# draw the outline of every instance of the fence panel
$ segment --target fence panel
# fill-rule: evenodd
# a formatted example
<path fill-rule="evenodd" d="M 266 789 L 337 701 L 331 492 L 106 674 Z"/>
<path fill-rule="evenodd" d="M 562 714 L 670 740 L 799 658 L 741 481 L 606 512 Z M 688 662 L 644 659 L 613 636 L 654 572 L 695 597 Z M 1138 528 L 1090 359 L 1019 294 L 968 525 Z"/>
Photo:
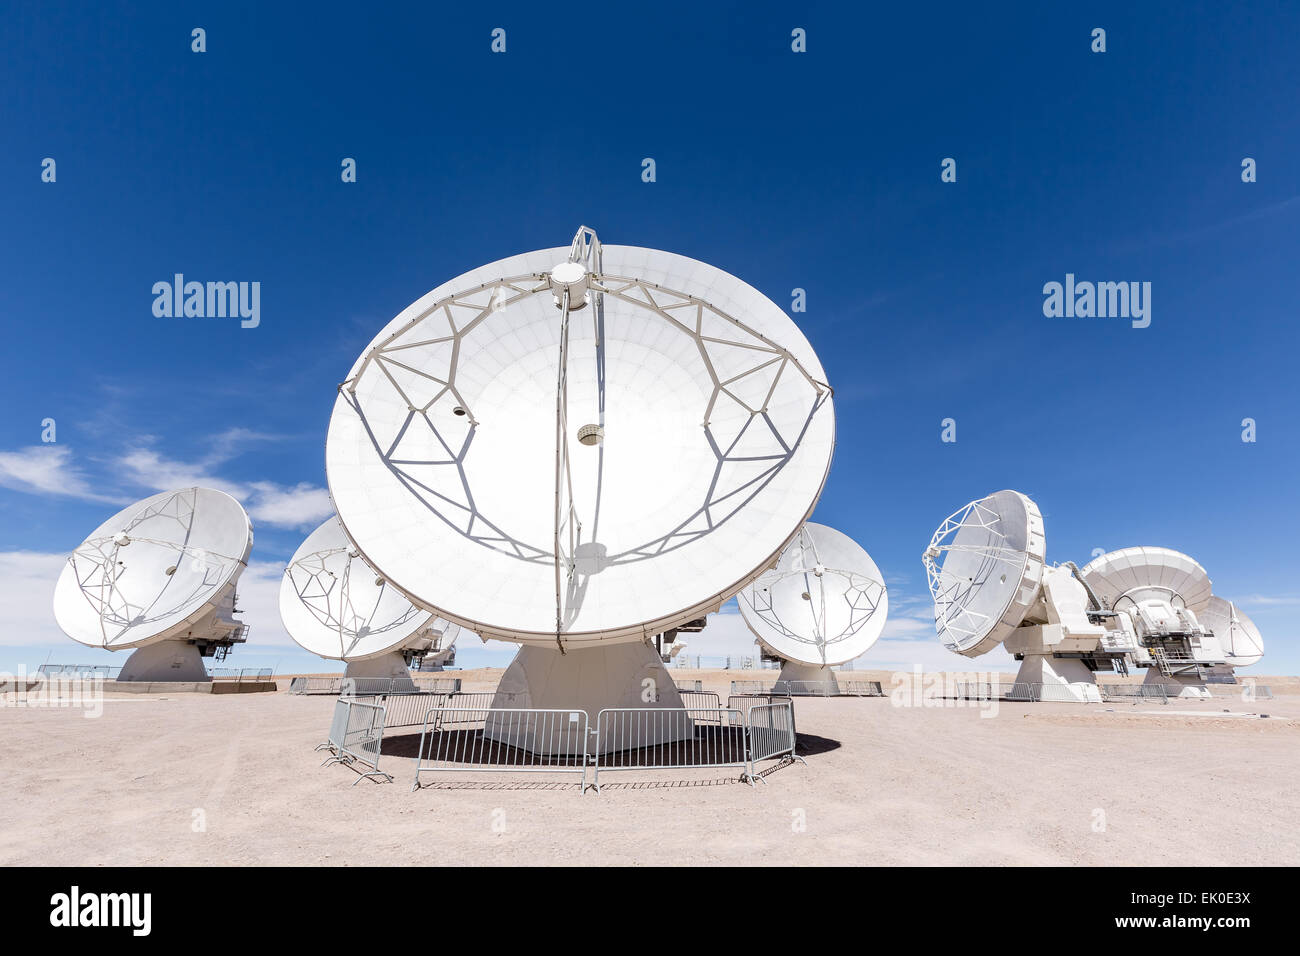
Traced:
<path fill-rule="evenodd" d="M 1041 685 L 1033 683 L 1016 682 L 1004 691 L 1002 699 L 1009 701 L 1030 702 L 1039 701 L 1039 692 Z"/>
<path fill-rule="evenodd" d="M 785 760 L 797 759 L 795 752 L 796 738 L 793 702 L 788 700 L 783 702 L 753 704 L 748 711 L 748 725 L 751 767 L 760 761 L 779 757 Z"/>
<path fill-rule="evenodd" d="M 266 680 L 272 676 L 272 668 L 213 668 L 209 676 L 214 680 L 232 680 L 239 682 L 246 680 Z"/>
<path fill-rule="evenodd" d="M 679 710 L 675 708 L 612 708 L 600 710 L 597 718 L 594 787 L 599 792 L 601 771 L 640 769 L 647 770 L 725 769 L 733 768 L 741 770 L 741 779 L 752 784 L 753 777 L 743 713 L 738 710 L 717 708 Z"/>
<path fill-rule="evenodd" d="M 452 695 L 443 693 L 427 693 L 419 691 L 408 693 L 395 693 L 379 695 L 359 695 L 356 699 L 383 706 L 385 711 L 385 730 L 422 726 L 425 716 L 432 706 L 444 706 L 450 702 Z"/>
<path fill-rule="evenodd" d="M 346 701 L 340 700 L 335 703 L 330 729 L 326 741 L 317 746 L 316 750 L 328 749 L 337 754 L 341 749 L 345 732 L 347 727 L 349 708 Z"/>
<path fill-rule="evenodd" d="M 378 767 L 384 732 L 384 706 L 346 697 L 341 697 L 336 703 L 334 719 L 331 728 L 330 746 L 333 753 L 322 766 L 338 761 L 350 765 L 357 763 L 372 768 L 361 773 L 353 785 L 366 778 L 381 777 L 391 782 L 393 777 Z"/>
<path fill-rule="evenodd" d="M 877 681 L 840 681 L 841 694 L 847 696 L 882 697 L 884 696 L 881 682 Z"/>
<path fill-rule="evenodd" d="M 836 681 L 803 681 L 777 680 L 771 689 L 772 693 L 788 696 L 806 696 L 828 697 L 839 696 L 839 689 Z"/>
<path fill-rule="evenodd" d="M 457 696 L 451 706 L 436 706 L 428 709 L 423 723 L 412 790 L 420 789 L 420 774 L 443 771 L 577 774 L 581 789 L 585 790 L 589 721 L 585 711 L 480 707 L 465 706 Z"/>
<path fill-rule="evenodd" d="M 702 684 L 702 680 L 697 679 L 695 680 L 675 680 L 676 688 L 681 692 L 687 692 L 692 691 L 699 692 L 703 690 Z"/>
<path fill-rule="evenodd" d="M 753 706 L 763 704 L 790 703 L 791 707 L 791 719 L 793 724 L 794 717 L 793 698 L 786 695 L 766 694 L 745 694 L 741 695 L 733 694 L 728 699 L 727 708 L 740 711 L 746 724 L 749 724 L 749 712 Z"/>
<path fill-rule="evenodd" d="M 43 664 L 38 666 L 38 674 L 49 677 L 114 679 L 121 671 L 121 666 L 99 665 L 52 664 Z"/>
<path fill-rule="evenodd" d="M 680 696 L 683 705 L 687 710 L 718 711 L 721 707 L 720 695 L 715 692 L 699 691 L 681 691 Z"/>
<path fill-rule="evenodd" d="M 1105 684 L 1099 685 L 1099 690 L 1104 701 L 1129 698 L 1137 698 L 1156 699 L 1163 703 L 1168 703 L 1168 695 L 1164 686 L 1159 684 L 1151 684 L 1140 683 L 1136 684 Z"/>

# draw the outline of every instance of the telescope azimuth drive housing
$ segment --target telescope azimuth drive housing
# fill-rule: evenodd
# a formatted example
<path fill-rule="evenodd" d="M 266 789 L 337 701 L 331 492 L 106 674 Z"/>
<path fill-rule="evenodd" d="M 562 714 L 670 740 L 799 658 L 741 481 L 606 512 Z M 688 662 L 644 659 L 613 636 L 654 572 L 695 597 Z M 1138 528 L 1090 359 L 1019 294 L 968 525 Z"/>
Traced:
<path fill-rule="evenodd" d="M 119 672 L 118 681 L 209 681 L 201 658 L 211 656 L 221 661 L 233 645 L 247 640 L 247 627 L 234 617 L 236 583 L 247 564 L 253 541 L 252 526 L 242 506 L 233 497 L 214 489 L 195 487 L 159 493 L 125 508 L 102 524 L 70 555 L 56 585 L 54 603 L 56 621 L 67 636 L 83 644 L 110 650 L 134 650 Z"/>
<path fill-rule="evenodd" d="M 832 666 L 846 663 L 864 654 L 880 636 L 888 614 L 888 595 L 882 574 L 867 552 L 848 536 L 827 526 L 807 521 L 781 555 L 775 567 L 763 573 L 737 596 L 741 615 L 768 657 L 784 661 L 777 685 L 801 690 L 809 685 L 833 686 L 836 682 Z"/>
<path fill-rule="evenodd" d="M 602 706 L 681 706 L 651 640 L 713 612 L 773 563 L 812 512 L 827 476 L 834 442 L 833 402 L 818 358 L 793 321 L 761 293 L 717 268 L 670 252 L 604 245 L 584 226 L 570 246 L 525 253 L 482 266 L 439 286 L 400 313 L 366 348 L 339 389 L 329 428 L 326 459 L 330 490 L 342 526 L 357 553 L 414 603 L 483 636 L 523 645 L 498 694 L 518 706 L 584 707 L 593 719 Z M 656 687 L 657 701 L 642 699 L 646 679 Z"/>
<path fill-rule="evenodd" d="M 956 653 L 975 658 L 1001 645 L 1022 662 L 1016 682 L 1042 686 L 1042 699 L 1100 701 L 1094 672 L 1113 669 L 1125 672 L 1125 656 L 1133 646 L 1124 633 L 1113 628 L 1071 566 L 1052 567 L 1046 564 L 1044 522 L 1036 503 L 1019 492 L 1005 490 L 968 504 L 940 524 L 923 556 L 935 608 L 936 632 L 943 644 Z"/>
<path fill-rule="evenodd" d="M 408 665 L 416 659 L 445 659 L 451 654 L 459 628 L 414 605 L 362 560 L 347 540 L 336 518 L 331 517 L 313 531 L 294 554 L 282 578 L 279 596 L 280 616 L 289 635 L 303 648 L 323 658 L 346 661 L 345 677 L 410 680 Z"/>

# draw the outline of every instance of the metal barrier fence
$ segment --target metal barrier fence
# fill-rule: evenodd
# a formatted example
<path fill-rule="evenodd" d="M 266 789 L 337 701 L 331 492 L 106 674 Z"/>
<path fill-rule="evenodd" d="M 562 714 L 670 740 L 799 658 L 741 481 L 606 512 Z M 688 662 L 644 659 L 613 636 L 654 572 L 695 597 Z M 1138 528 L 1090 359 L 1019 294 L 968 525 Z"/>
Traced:
<path fill-rule="evenodd" d="M 885 696 L 880 681 L 840 681 L 840 695 L 845 696 L 858 696 L 881 697 Z"/>
<path fill-rule="evenodd" d="M 722 709 L 613 708 L 600 710 L 597 719 L 593 785 L 599 793 L 601 771 L 641 770 L 740 769 L 741 780 L 752 784 L 753 778 L 745 721 L 740 711 Z"/>
<path fill-rule="evenodd" d="M 53 664 L 43 664 L 38 667 L 38 674 L 48 677 L 63 677 L 76 678 L 85 677 L 109 679 L 115 678 L 121 671 L 121 666 L 97 665 Z"/>
<path fill-rule="evenodd" d="M 788 700 L 780 702 L 753 704 L 748 711 L 748 729 L 751 769 L 760 761 L 777 758 L 803 761 L 795 752 L 796 738 L 793 702 Z"/>
<path fill-rule="evenodd" d="M 715 692 L 707 691 L 681 691 L 680 696 L 683 706 L 689 710 L 717 710 L 721 708 L 721 702 L 720 695 Z"/>
<path fill-rule="evenodd" d="M 397 693 L 377 695 L 357 695 L 355 699 L 383 706 L 385 711 L 385 730 L 422 726 L 426 714 L 431 707 L 448 705 L 455 695 L 437 692 L 416 691 L 409 693 Z"/>
<path fill-rule="evenodd" d="M 764 681 L 750 680 L 734 680 L 730 682 L 730 695 L 765 694 L 771 692 L 771 685 Z"/>
<path fill-rule="evenodd" d="M 1140 683 L 1136 684 L 1098 684 L 1103 700 L 1108 701 L 1129 698 L 1133 699 L 1142 698 L 1156 699 L 1163 703 L 1169 702 L 1167 692 L 1163 685 Z"/>
<path fill-rule="evenodd" d="M 681 692 L 686 692 L 693 691 L 698 692 L 703 690 L 702 680 L 675 680 L 676 688 Z"/>
<path fill-rule="evenodd" d="M 296 677 L 291 679 L 288 693 L 304 695 L 335 695 L 348 692 L 356 696 L 371 696 L 395 693 L 435 693 L 452 694 L 460 692 L 461 678 L 433 677 L 416 675 L 409 678 L 363 678 L 351 679 L 341 676 L 319 677 Z"/>
<path fill-rule="evenodd" d="M 1036 702 L 1040 700 L 1039 692 L 1041 689 L 1041 685 L 1033 683 L 1016 682 L 1003 689 L 1003 699 L 1008 701 L 1025 702 Z"/>
<path fill-rule="evenodd" d="M 321 766 L 340 761 L 348 765 L 361 764 L 372 768 L 360 773 L 353 786 L 366 778 L 381 777 L 391 782 L 392 776 L 379 768 L 385 724 L 385 711 L 382 705 L 360 701 L 341 696 L 336 705 L 327 746 L 333 752 Z"/>
<path fill-rule="evenodd" d="M 789 696 L 820 697 L 827 697 L 840 696 L 840 691 L 836 681 L 801 681 L 777 680 L 771 689 L 772 693 Z"/>
<path fill-rule="evenodd" d="M 734 694 L 729 696 L 727 703 L 727 709 L 740 711 L 746 723 L 749 723 L 749 711 L 753 706 L 765 704 L 786 703 L 790 704 L 791 721 L 793 728 L 794 716 L 793 699 L 785 695 L 763 694 Z"/>
<path fill-rule="evenodd" d="M 443 771 L 577 774 L 581 789 L 586 789 L 587 743 L 589 734 L 588 717 L 585 711 L 468 707 L 457 703 L 453 706 L 428 708 L 423 722 L 412 790 L 420 789 L 420 774 Z"/>
<path fill-rule="evenodd" d="M 272 668 L 213 668 L 210 675 L 213 680 L 234 680 L 238 682 L 245 680 L 269 680 L 272 675 Z"/>
<path fill-rule="evenodd" d="M 600 710 L 594 732 L 584 711 L 492 707 L 492 692 L 468 695 L 396 694 L 364 700 L 343 696 L 336 703 L 328 739 L 317 748 L 333 752 L 322 766 L 334 762 L 370 766 L 354 784 L 367 777 L 393 778 L 378 767 L 385 729 L 409 725 L 415 708 L 424 708 L 412 791 L 421 788 L 421 774 L 441 771 L 575 774 L 582 789 L 586 790 L 586 767 L 593 767 L 593 787 L 599 792 L 601 771 L 642 770 L 739 769 L 741 781 L 754 783 L 756 762 L 772 759 L 795 760 L 796 729 L 792 699 L 764 695 L 732 697 L 736 706 L 701 708 L 629 708 Z M 467 697 L 478 697 L 482 705 L 467 704 Z"/>

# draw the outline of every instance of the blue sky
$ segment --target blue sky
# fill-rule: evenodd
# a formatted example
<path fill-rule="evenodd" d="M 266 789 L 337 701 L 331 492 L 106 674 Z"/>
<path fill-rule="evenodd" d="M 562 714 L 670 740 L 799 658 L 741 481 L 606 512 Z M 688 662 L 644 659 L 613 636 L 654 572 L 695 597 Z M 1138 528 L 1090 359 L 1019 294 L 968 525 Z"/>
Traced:
<path fill-rule="evenodd" d="M 562 17 L 539 5 L 419 6 L 379 13 L 354 4 L 277 12 L 262 4 L 138 4 L 90 8 L 10 3 L 0 14 L 0 311 L 5 331 L 0 384 L 0 591 L 6 604 L 0 668 L 95 657 L 57 633 L 48 600 L 62 557 L 124 501 L 196 480 L 234 491 L 256 523 L 256 545 L 243 596 L 254 640 L 231 661 L 318 667 L 282 635 L 273 599 L 280 566 L 327 511 L 323 442 L 335 387 L 376 330 L 411 301 L 452 275 L 516 252 L 568 243 L 579 223 L 596 228 L 604 242 L 658 247 L 705 260 L 742 278 L 788 309 L 794 287 L 807 289 L 807 312 L 795 315 L 836 387 L 839 446 L 816 517 L 862 542 L 890 579 L 891 624 L 863 666 L 1009 667 L 1004 653 L 965 663 L 936 644 L 919 556 L 939 521 L 970 499 L 1010 486 L 1034 496 L 1046 516 L 1049 560 L 1087 562 L 1095 551 L 1150 543 L 1190 552 L 1262 627 L 1268 648 L 1260 673 L 1300 673 L 1296 540 L 1298 238 L 1300 234 L 1300 8 L 1279 4 L 1022 4 L 878 9 L 820 4 L 650 4 Z M 1082 280 L 1152 282 L 1151 327 L 1136 330 L 1124 319 L 1045 318 L 1042 287 L 1070 273 Z M 153 316 L 151 286 L 180 272 L 193 279 L 261 282 L 261 323 Z M 738 651 L 734 617 L 692 645 L 704 655 Z M 340 182 L 342 158 L 357 159 L 358 182 Z M 207 30 L 207 53 L 191 53 L 191 28 Z M 489 52 L 493 27 L 506 29 L 507 53 Z M 1242 158 L 1257 160 L 1258 182 L 1241 182 Z M 1090 52 L 1092 28 L 1106 29 L 1107 52 Z M 42 419 L 57 420 L 57 443 L 41 443 Z M 939 181 L 944 157 L 957 160 L 957 182 Z M 807 53 L 790 51 L 793 28 L 807 30 Z M 642 158 L 656 159 L 657 182 L 641 182 Z M 945 417 L 957 420 L 957 442 L 939 441 Z M 57 182 L 41 182 L 43 158 L 56 159 Z M 1246 417 L 1257 421 L 1257 442 L 1240 440 Z"/>

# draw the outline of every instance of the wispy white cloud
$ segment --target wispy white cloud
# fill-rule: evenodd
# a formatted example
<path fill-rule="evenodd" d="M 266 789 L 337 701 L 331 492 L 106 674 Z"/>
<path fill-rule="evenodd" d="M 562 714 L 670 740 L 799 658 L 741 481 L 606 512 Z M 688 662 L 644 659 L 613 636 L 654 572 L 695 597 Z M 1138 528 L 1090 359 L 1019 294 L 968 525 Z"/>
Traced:
<path fill-rule="evenodd" d="M 117 464 L 124 479 L 132 485 L 155 491 L 163 491 L 198 485 L 213 488 L 241 499 L 247 496 L 248 489 L 240 483 L 226 480 L 214 474 L 209 463 L 201 462 L 185 462 L 167 458 L 151 448 L 141 447 L 132 450 L 119 458 Z"/>
<path fill-rule="evenodd" d="M 60 497 L 70 497 L 91 501 L 118 503 L 126 499 L 106 493 L 95 485 L 75 462 L 72 448 L 56 444 L 43 444 L 0 453 L 0 486 L 32 494 Z"/>
<path fill-rule="evenodd" d="M 1300 605 L 1300 595 L 1256 595 L 1247 596 L 1235 601 L 1236 604 L 1244 608 L 1248 608 L 1252 606 L 1293 606 Z"/>
<path fill-rule="evenodd" d="M 249 443 L 273 439 L 270 435 L 236 427 L 213 437 L 209 452 L 197 461 L 187 461 L 166 456 L 153 447 L 153 438 L 141 438 L 124 453 L 103 462 L 95 462 L 97 474 L 91 473 L 67 445 L 47 444 L 0 452 L 0 486 L 36 496 L 62 497 L 124 505 L 140 497 L 142 491 L 157 492 L 200 485 L 223 491 L 241 501 L 255 523 L 302 530 L 313 528 L 334 512 L 327 489 L 310 483 L 282 484 L 268 480 L 240 481 L 223 477 L 219 470 Z"/>
<path fill-rule="evenodd" d="M 232 429 L 214 438 L 214 450 L 198 461 L 185 461 L 166 457 L 150 446 L 137 446 L 116 461 L 120 471 L 131 484 L 157 491 L 199 485 L 224 491 L 243 503 L 254 523 L 305 530 L 313 528 L 332 514 L 333 508 L 326 488 L 302 482 L 289 486 L 266 480 L 241 482 L 221 477 L 216 470 L 235 456 L 243 443 L 275 437 L 240 429 Z"/>
<path fill-rule="evenodd" d="M 251 483 L 247 503 L 250 516 L 255 523 L 260 522 L 281 527 L 302 529 L 313 528 L 335 512 L 327 489 L 305 483 L 289 486 L 283 486 L 264 481 Z"/>

